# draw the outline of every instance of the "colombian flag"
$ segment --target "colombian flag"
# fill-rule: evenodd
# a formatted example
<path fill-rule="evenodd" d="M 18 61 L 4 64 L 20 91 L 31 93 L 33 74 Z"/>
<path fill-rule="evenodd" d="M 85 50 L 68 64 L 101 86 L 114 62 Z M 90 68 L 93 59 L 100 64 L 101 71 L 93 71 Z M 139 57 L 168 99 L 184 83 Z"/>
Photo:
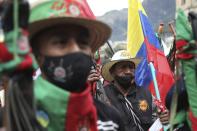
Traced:
<path fill-rule="evenodd" d="M 145 10 L 144 10 L 140 0 L 129 0 L 128 15 L 128 42 L 127 49 L 131 54 L 132 56 L 139 57 L 143 58 L 142 62 L 139 65 L 136 70 L 136 84 L 140 86 L 147 87 L 149 87 L 154 96 L 155 95 L 153 82 L 151 73 L 150 68 L 148 64 L 151 62 L 153 63 L 156 71 L 156 77 L 162 102 L 165 102 L 165 98 L 170 88 L 173 84 L 174 82 L 173 75 L 171 71 L 168 63 L 163 51 L 161 49 L 160 44 L 148 20 L 147 14 L 146 14 Z"/>

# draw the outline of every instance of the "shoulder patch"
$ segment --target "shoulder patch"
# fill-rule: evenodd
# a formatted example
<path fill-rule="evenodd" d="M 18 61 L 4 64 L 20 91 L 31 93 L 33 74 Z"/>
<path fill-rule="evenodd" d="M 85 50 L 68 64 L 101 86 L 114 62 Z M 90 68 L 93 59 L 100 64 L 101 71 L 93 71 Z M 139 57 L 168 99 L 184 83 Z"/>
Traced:
<path fill-rule="evenodd" d="M 139 100 L 139 104 L 138 107 L 139 105 L 139 110 L 143 111 L 144 113 L 149 107 L 148 102 L 145 100 Z"/>

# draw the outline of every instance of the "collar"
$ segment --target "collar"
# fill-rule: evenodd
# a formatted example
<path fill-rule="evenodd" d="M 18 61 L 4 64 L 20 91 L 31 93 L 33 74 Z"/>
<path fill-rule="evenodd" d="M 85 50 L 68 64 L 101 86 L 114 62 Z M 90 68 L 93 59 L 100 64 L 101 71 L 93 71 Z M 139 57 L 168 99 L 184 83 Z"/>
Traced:
<path fill-rule="evenodd" d="M 128 96 L 130 96 L 136 94 L 137 90 L 137 87 L 135 86 L 133 86 L 129 91 L 127 95 Z"/>
<path fill-rule="evenodd" d="M 129 91 L 127 95 L 125 96 L 131 96 L 135 95 L 137 91 L 137 87 L 135 86 L 133 86 Z M 116 95 L 120 95 L 124 96 L 122 93 L 114 83 L 111 84 L 114 86 L 115 92 L 118 94 Z"/>

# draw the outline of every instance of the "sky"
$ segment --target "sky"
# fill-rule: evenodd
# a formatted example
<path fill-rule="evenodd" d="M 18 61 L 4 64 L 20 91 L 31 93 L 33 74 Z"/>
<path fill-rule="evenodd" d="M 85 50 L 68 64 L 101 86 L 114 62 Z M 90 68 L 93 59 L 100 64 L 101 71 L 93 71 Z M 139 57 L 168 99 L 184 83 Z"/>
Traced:
<path fill-rule="evenodd" d="M 113 10 L 120 10 L 124 8 L 127 8 L 128 6 L 128 0 L 87 0 L 95 16 L 99 16 L 103 15 L 107 12 Z"/>
<path fill-rule="evenodd" d="M 103 15 L 107 12 L 113 10 L 120 10 L 124 8 L 128 8 L 128 0 L 87 0 L 95 16 L 99 16 Z M 144 0 L 140 0 L 142 1 Z"/>
<path fill-rule="evenodd" d="M 124 8 L 127 8 L 128 6 L 128 0 L 87 0 L 88 4 L 89 2 L 90 7 L 93 12 L 95 16 L 99 16 L 103 15 L 107 12 L 113 10 L 120 10 Z M 39 0 L 28 0 L 32 3 L 36 2 L 37 1 L 41 1 Z M 140 0 L 142 1 L 144 0 Z"/>

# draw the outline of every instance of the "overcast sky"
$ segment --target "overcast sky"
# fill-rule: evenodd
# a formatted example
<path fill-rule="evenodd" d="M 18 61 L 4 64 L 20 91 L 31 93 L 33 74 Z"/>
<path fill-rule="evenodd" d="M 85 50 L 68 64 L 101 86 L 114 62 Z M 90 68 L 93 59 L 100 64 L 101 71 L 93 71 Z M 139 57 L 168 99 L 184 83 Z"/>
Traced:
<path fill-rule="evenodd" d="M 100 16 L 104 14 L 109 11 L 114 10 L 120 10 L 124 8 L 128 8 L 128 0 L 87 0 L 92 10 L 96 16 Z M 142 1 L 144 0 L 140 0 Z"/>
<path fill-rule="evenodd" d="M 94 14 L 94 15 L 99 16 L 103 15 L 104 14 L 109 11 L 114 10 L 120 10 L 124 8 L 127 8 L 128 6 L 128 0 L 87 0 Z M 41 0 L 28 0 L 31 2 L 39 1 Z M 140 0 L 142 1 L 144 0 Z"/>
<path fill-rule="evenodd" d="M 96 16 L 100 16 L 107 12 L 111 10 L 116 10 L 114 9 L 119 10 L 125 8 L 129 7 L 128 6 L 128 0 L 87 0 L 93 12 Z"/>
<path fill-rule="evenodd" d="M 94 15 L 99 16 L 100 16 L 111 10 L 115 10 L 115 9 L 119 10 L 123 8 L 127 8 L 128 4 L 128 0 L 87 0 L 94 14 Z M 37 1 L 41 1 L 39 0 L 29 0 L 31 4 L 32 3 L 33 3 Z"/>

